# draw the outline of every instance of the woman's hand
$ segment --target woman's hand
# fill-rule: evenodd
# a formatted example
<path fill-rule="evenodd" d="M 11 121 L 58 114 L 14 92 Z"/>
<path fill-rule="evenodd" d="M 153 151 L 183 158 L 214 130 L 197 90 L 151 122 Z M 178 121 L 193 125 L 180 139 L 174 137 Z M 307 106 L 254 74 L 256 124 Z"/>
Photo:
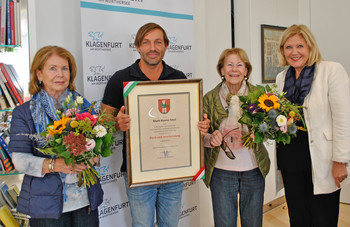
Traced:
<path fill-rule="evenodd" d="M 93 166 L 97 165 L 99 163 L 100 157 L 99 156 L 97 157 L 92 158 L 89 160 L 92 165 Z"/>
<path fill-rule="evenodd" d="M 207 116 L 207 114 L 203 114 L 203 120 L 198 122 L 198 128 L 203 136 L 205 136 L 207 133 L 209 129 L 210 125 L 210 121 Z"/>
<path fill-rule="evenodd" d="M 223 137 L 220 131 L 219 130 L 215 130 L 211 135 L 209 141 L 211 146 L 214 147 L 220 146 L 222 142 L 223 138 Z"/>
<path fill-rule="evenodd" d="M 333 167 L 332 172 L 335 183 L 336 184 L 339 189 L 340 187 L 340 183 L 348 177 L 348 173 L 346 168 L 346 164 L 345 163 L 333 162 Z"/>
<path fill-rule="evenodd" d="M 76 174 L 83 171 L 88 168 L 90 168 L 90 166 L 89 165 L 81 164 L 75 164 L 74 167 L 74 172 L 73 169 L 72 164 L 66 165 L 63 158 L 57 158 L 59 159 L 55 159 L 53 163 L 53 172 L 61 172 L 67 174 Z M 42 173 L 44 174 L 49 173 L 51 172 L 49 166 L 49 165 L 51 158 L 48 158 L 44 160 Z"/>

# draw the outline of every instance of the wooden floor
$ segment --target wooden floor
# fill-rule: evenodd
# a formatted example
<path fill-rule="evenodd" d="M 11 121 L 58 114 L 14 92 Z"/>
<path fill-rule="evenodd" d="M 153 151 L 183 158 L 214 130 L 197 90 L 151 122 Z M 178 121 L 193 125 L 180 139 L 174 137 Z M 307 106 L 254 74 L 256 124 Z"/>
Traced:
<path fill-rule="evenodd" d="M 263 227 L 289 227 L 289 223 L 288 210 L 287 206 L 285 203 L 275 208 L 265 213 L 264 212 L 263 223 Z M 340 206 L 340 211 L 339 218 L 338 227 L 349 227 L 350 225 L 350 204 L 345 204 L 341 203 Z M 240 227 L 240 225 L 238 222 L 238 227 Z"/>

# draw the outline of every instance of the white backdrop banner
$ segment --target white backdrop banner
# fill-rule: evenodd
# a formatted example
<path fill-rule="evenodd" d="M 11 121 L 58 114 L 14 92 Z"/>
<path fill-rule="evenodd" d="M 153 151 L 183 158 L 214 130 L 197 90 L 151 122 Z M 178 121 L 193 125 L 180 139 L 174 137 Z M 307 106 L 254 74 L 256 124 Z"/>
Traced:
<path fill-rule="evenodd" d="M 147 22 L 154 22 L 162 26 L 167 33 L 170 43 L 164 58 L 165 62 L 171 66 L 184 72 L 189 79 L 194 75 L 194 38 L 193 9 L 191 0 L 92 0 L 80 1 L 81 12 L 84 88 L 84 96 L 90 101 L 101 101 L 105 87 L 110 77 L 116 72 L 132 64 L 139 56 L 133 43 L 138 29 Z M 97 169 L 101 176 L 101 182 L 105 193 L 103 202 L 99 208 L 99 214 L 101 226 L 126 226 L 131 226 L 131 219 L 128 199 L 126 195 L 123 175 L 120 171 L 122 160 L 122 133 L 118 132 L 112 156 L 102 160 L 101 166 Z M 199 202 L 197 182 L 185 182 L 179 226 L 199 226 Z"/>

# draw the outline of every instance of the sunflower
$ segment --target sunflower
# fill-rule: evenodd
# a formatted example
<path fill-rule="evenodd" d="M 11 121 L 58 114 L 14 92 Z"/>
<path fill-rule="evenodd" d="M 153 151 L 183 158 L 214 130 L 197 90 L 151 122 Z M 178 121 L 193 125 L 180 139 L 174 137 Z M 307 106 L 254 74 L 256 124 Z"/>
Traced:
<path fill-rule="evenodd" d="M 268 112 L 269 110 L 274 109 L 280 108 L 280 104 L 278 102 L 279 99 L 274 95 L 273 95 L 263 94 L 265 95 L 261 95 L 258 100 L 259 104 L 258 106 L 263 109 L 264 109 Z"/>
<path fill-rule="evenodd" d="M 49 133 L 49 134 L 53 136 L 53 135 L 58 133 L 58 134 L 62 133 L 62 131 L 66 128 L 66 124 L 71 120 L 71 118 L 63 116 L 62 119 L 58 120 L 59 121 L 54 121 L 53 127 L 52 125 L 49 127 L 47 129 Z"/>

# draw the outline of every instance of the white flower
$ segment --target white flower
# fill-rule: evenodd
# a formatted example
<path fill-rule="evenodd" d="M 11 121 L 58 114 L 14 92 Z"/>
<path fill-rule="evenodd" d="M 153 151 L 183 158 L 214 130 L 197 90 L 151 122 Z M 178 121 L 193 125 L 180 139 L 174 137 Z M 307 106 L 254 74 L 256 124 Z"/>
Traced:
<path fill-rule="evenodd" d="M 82 105 L 84 101 L 84 100 L 82 96 L 78 96 L 76 99 L 76 101 L 78 105 Z"/>
<path fill-rule="evenodd" d="M 93 129 L 93 130 L 96 134 L 96 136 L 100 138 L 105 136 L 107 133 L 107 131 L 105 127 L 101 125 L 96 125 Z"/>
<path fill-rule="evenodd" d="M 276 119 L 276 121 L 279 127 L 284 126 L 287 124 L 287 118 L 285 116 L 281 115 L 279 115 Z"/>

